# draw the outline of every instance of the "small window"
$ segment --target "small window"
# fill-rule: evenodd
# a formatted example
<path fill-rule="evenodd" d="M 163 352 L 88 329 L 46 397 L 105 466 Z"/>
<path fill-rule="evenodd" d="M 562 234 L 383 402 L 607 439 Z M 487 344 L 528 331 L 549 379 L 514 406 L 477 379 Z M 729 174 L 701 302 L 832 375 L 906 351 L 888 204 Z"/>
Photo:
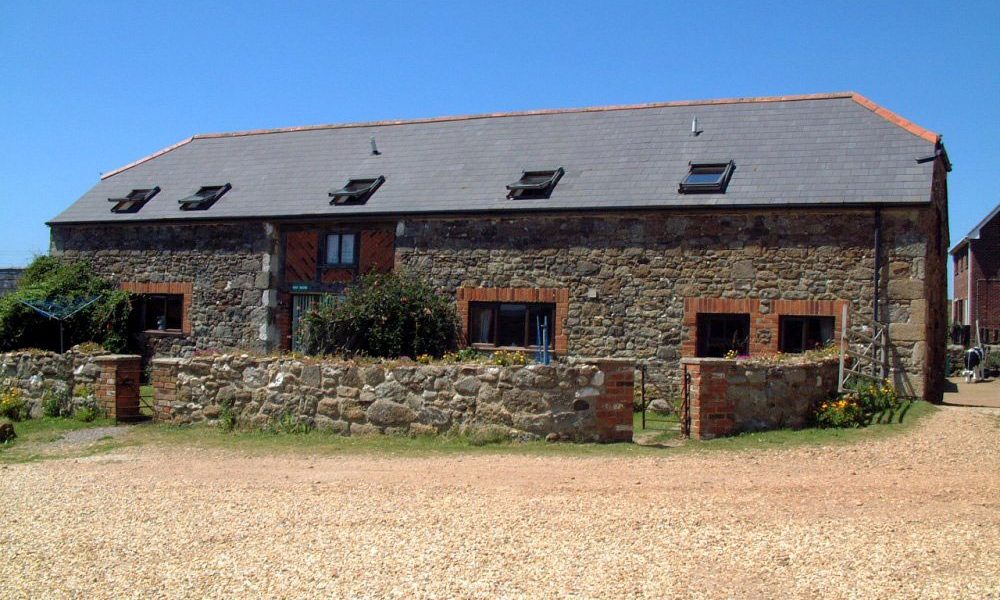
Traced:
<path fill-rule="evenodd" d="M 519 180 L 506 186 L 508 193 L 507 197 L 517 199 L 544 199 L 549 197 L 556 184 L 563 175 L 565 170 L 561 167 L 554 170 L 534 171 L 524 171 Z"/>
<path fill-rule="evenodd" d="M 328 266 L 353 266 L 356 262 L 356 250 L 357 236 L 353 233 L 338 233 L 326 235 L 326 243 L 325 264 Z"/>
<path fill-rule="evenodd" d="M 141 294 L 133 297 L 133 318 L 137 321 L 140 328 L 146 331 L 181 331 L 183 327 L 183 304 L 184 296 L 180 294 Z"/>
<path fill-rule="evenodd" d="M 724 193 L 734 168 L 734 163 L 730 161 L 725 163 L 690 163 L 690 170 L 679 186 L 679 193 Z"/>
<path fill-rule="evenodd" d="M 542 342 L 540 336 L 544 336 L 551 348 L 553 344 L 553 336 L 555 312 L 555 304 L 531 303 L 474 303 L 469 306 L 469 344 L 490 347 L 517 347 L 528 348 L 540 346 Z"/>
<path fill-rule="evenodd" d="M 117 213 L 134 213 L 141 209 L 143 205 L 147 202 L 159 192 L 161 188 L 157 187 L 145 189 L 134 189 L 124 197 L 120 198 L 108 198 L 109 202 L 116 203 L 112 206 L 111 211 Z"/>
<path fill-rule="evenodd" d="M 200 188 L 195 194 L 179 200 L 181 210 L 206 210 L 231 188 L 231 184 L 227 183 L 221 186 L 205 186 Z"/>
<path fill-rule="evenodd" d="M 799 353 L 820 348 L 834 339 L 834 316 L 784 316 L 779 319 L 780 341 L 779 351 L 786 353 Z"/>
<path fill-rule="evenodd" d="M 721 358 L 734 351 L 738 356 L 749 355 L 749 346 L 750 324 L 749 314 L 727 314 L 703 313 L 698 315 L 697 321 L 698 337 L 698 356 Z"/>
<path fill-rule="evenodd" d="M 370 197 L 385 181 L 385 176 L 379 176 L 375 178 L 350 179 L 345 186 L 337 190 L 328 193 L 331 198 L 330 205 L 357 204 L 361 204 L 367 201 Z"/>

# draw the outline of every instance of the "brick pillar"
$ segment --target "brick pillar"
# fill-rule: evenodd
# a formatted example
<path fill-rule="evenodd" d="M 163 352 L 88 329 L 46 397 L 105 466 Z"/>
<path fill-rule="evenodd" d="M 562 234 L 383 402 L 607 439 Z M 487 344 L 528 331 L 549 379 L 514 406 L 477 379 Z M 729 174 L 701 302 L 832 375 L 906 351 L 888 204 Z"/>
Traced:
<path fill-rule="evenodd" d="M 97 383 L 97 399 L 100 410 L 109 418 L 119 421 L 137 420 L 142 418 L 139 408 L 140 399 L 141 357 L 136 355 L 104 355 L 94 359 L 101 369 L 101 373 Z"/>
<path fill-rule="evenodd" d="M 177 377 L 180 359 L 172 358 L 160 358 L 152 360 L 152 376 L 154 411 L 154 419 L 160 421 L 170 421 L 173 417 L 173 405 L 177 400 Z"/>
<path fill-rule="evenodd" d="M 633 414 L 635 366 L 631 360 L 600 360 L 594 362 L 604 375 L 604 384 L 602 393 L 597 397 L 595 409 L 599 442 L 613 442 L 632 441 L 633 433 Z"/>
<path fill-rule="evenodd" d="M 736 362 L 731 360 L 708 358 L 686 358 L 681 361 L 683 370 L 692 377 L 686 393 L 691 419 L 691 436 L 697 439 L 711 439 L 736 433 L 735 402 L 728 394 L 727 370 Z"/>

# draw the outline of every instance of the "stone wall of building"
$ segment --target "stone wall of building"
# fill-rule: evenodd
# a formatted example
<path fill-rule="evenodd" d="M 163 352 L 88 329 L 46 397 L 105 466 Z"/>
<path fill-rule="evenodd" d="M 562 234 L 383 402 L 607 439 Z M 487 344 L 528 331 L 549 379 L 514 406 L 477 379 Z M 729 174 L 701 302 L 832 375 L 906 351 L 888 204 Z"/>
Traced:
<path fill-rule="evenodd" d="M 631 441 L 632 429 L 633 364 L 628 361 L 597 361 L 592 364 L 510 367 L 475 364 L 453 365 L 381 364 L 363 365 L 352 362 L 307 360 L 284 357 L 256 357 L 245 355 L 208 356 L 185 359 L 157 359 L 153 361 L 154 398 L 158 420 L 179 424 L 217 420 L 227 407 L 241 424 L 260 427 L 287 415 L 321 429 L 347 434 L 394 433 L 435 433 L 498 425 L 518 439 L 561 439 L 581 441 Z"/>
<path fill-rule="evenodd" d="M 475 219 L 407 219 L 397 231 L 397 267 L 428 277 L 446 293 L 479 288 L 543 288 L 568 290 L 568 311 L 561 316 L 569 355 L 622 357 L 648 363 L 650 376 L 667 394 L 679 394 L 679 364 L 686 341 L 696 334 L 685 320 L 686 299 L 753 299 L 768 307 L 771 301 L 827 301 L 827 307 L 844 300 L 853 310 L 870 318 L 873 314 L 875 209 L 795 209 L 684 212 L 680 211 L 579 215 L 530 215 Z M 927 318 L 938 311 L 928 304 L 928 294 L 945 283 L 935 271 L 928 280 L 928 249 L 941 238 L 930 230 L 938 221 L 928 221 L 937 208 L 929 207 L 883 209 L 881 292 L 885 319 L 890 320 L 891 356 L 898 387 L 906 394 L 938 399 L 924 394 L 928 344 L 942 344 L 940 351 L 929 358 L 942 362 L 944 339 L 927 339 Z M 775 345 L 779 332 L 760 328 L 753 334 Z"/>
<path fill-rule="evenodd" d="M 23 269 L 17 268 L 4 268 L 0 270 L 0 296 L 3 296 L 9 293 L 15 289 L 23 271 Z"/>
<path fill-rule="evenodd" d="M 800 428 L 806 426 L 817 404 L 837 394 L 839 361 L 833 358 L 817 362 L 776 363 L 708 358 L 684 358 L 682 362 L 682 370 L 689 383 L 684 386 L 691 418 L 691 436 L 698 439 L 710 439 L 742 432 L 784 428 Z"/>
<path fill-rule="evenodd" d="M 555 344 L 564 356 L 604 356 L 644 362 L 659 395 L 679 395 L 679 360 L 692 352 L 698 308 L 718 301 L 754 303 L 752 330 L 754 348 L 768 352 L 778 350 L 780 308 L 796 316 L 840 316 L 836 308 L 846 302 L 852 312 L 873 316 L 875 207 L 833 209 L 777 208 L 766 210 L 650 211 L 628 213 L 524 214 L 506 217 L 406 218 L 395 227 L 395 267 L 426 278 L 461 305 L 480 297 L 509 299 L 525 297 L 526 290 L 539 289 L 556 298 Z M 283 289 L 280 235 L 270 224 L 53 227 L 53 252 L 71 257 L 90 259 L 102 273 L 126 285 L 191 284 L 190 332 L 146 344 L 160 353 L 187 356 L 200 349 L 269 351 L 278 347 L 292 308 L 279 298 Z M 890 360 L 894 381 L 903 394 L 939 401 L 944 357 L 943 319 L 945 315 L 942 201 L 924 207 L 881 208 L 882 248 L 879 285 L 883 320 L 890 322 Z"/>
<path fill-rule="evenodd" d="M 87 353 L 71 350 L 63 354 L 38 351 L 27 351 L 0 353 L 0 382 L 5 386 L 15 387 L 21 390 L 24 398 L 28 403 L 31 417 L 36 418 L 43 416 L 43 404 L 48 397 L 55 396 L 65 400 L 72 407 L 74 400 L 90 401 L 94 399 L 102 370 L 99 360 L 106 352 Z"/>
<path fill-rule="evenodd" d="M 137 293 L 181 293 L 185 295 L 185 330 L 169 336 L 158 335 L 143 336 L 144 354 L 155 352 L 188 355 L 197 349 L 270 351 L 275 343 L 274 310 L 277 295 L 271 290 L 277 261 L 274 256 L 277 244 L 272 226 L 259 223 L 113 226 L 54 226 L 51 233 L 53 254 L 90 261 L 100 274 Z"/>

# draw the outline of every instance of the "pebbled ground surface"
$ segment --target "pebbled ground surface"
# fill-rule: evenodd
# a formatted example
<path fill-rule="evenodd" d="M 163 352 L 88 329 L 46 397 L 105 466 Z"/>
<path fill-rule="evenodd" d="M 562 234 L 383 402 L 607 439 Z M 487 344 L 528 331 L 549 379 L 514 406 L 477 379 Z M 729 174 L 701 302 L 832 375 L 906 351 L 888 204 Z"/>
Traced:
<path fill-rule="evenodd" d="M 0 469 L 0 598 L 203 598 L 207 597 L 510 598 L 536 597 L 605 598 L 1000 598 L 1000 409 L 947 406 L 904 435 L 845 446 L 764 451 L 665 454 L 649 458 L 588 458 L 458 455 L 427 458 L 282 456 L 271 458 L 222 451 L 146 446 L 88 458 L 11 465 Z"/>

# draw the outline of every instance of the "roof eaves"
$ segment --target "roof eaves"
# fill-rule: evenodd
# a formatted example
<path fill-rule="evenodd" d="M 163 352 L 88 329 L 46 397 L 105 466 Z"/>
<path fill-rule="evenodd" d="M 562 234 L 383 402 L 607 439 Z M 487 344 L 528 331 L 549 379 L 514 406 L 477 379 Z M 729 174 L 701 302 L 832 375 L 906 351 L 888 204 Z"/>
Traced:
<path fill-rule="evenodd" d="M 948 252 L 953 255 L 964 247 L 971 240 L 976 240 L 980 239 L 982 227 L 984 227 L 1000 214 L 1000 203 L 961 240 Z"/>

